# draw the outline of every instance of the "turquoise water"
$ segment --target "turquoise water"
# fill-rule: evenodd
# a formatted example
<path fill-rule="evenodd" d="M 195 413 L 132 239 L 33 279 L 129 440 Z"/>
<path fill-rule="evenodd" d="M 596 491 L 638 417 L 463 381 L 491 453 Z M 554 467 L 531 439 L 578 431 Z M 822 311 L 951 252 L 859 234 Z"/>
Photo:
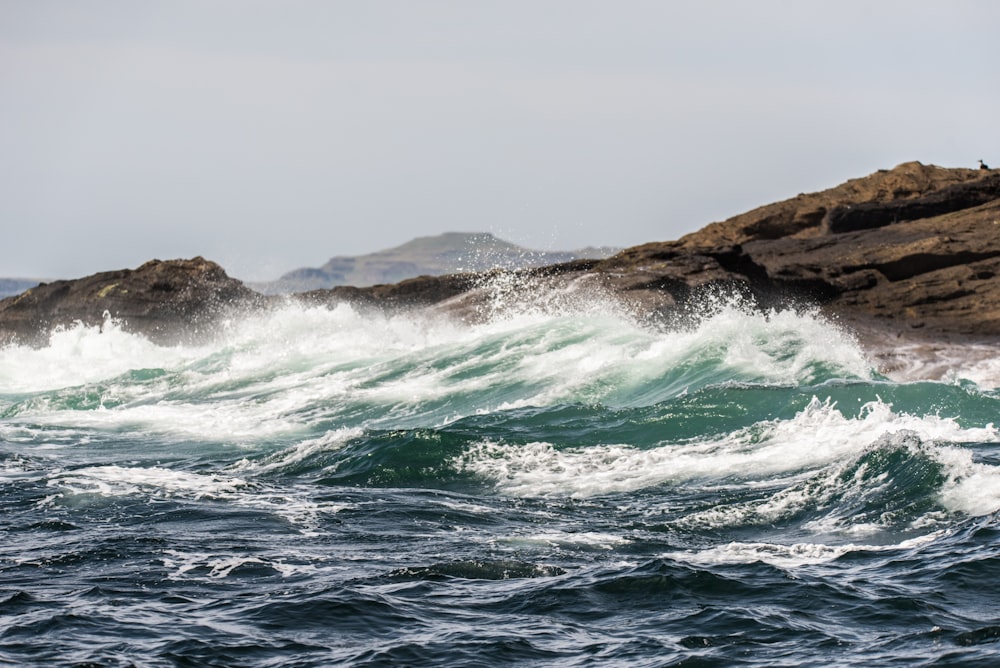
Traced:
<path fill-rule="evenodd" d="M 891 379 L 879 375 L 851 335 L 810 312 L 756 313 L 736 305 L 714 304 L 697 320 L 674 330 L 640 323 L 613 305 L 598 302 L 497 310 L 471 324 L 432 314 L 388 315 L 295 306 L 229 323 L 211 345 L 161 348 L 116 326 L 57 331 L 46 349 L 0 349 L 0 661 L 17 665 L 186 666 L 467 665 L 995 665 L 1000 659 L 1000 608 L 992 589 L 1000 570 L 1000 435 L 994 426 L 1000 405 L 989 358 L 955 363 L 943 380 Z"/>

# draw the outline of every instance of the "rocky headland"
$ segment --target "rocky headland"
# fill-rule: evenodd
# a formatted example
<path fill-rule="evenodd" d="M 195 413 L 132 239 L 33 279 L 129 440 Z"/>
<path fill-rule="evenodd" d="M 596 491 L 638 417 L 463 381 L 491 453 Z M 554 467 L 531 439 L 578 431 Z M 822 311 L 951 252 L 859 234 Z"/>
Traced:
<path fill-rule="evenodd" d="M 467 319 L 481 312 L 495 278 L 504 275 L 538 288 L 576 292 L 594 290 L 619 298 L 642 315 L 661 320 L 682 318 L 709 293 L 737 293 L 763 308 L 785 305 L 812 305 L 856 330 L 887 355 L 892 339 L 975 342 L 1000 342 L 1000 171 L 948 168 L 909 162 L 816 193 L 802 194 L 707 226 L 680 239 L 634 246 L 606 259 L 587 259 L 522 270 L 418 277 L 396 283 L 366 287 L 342 286 L 296 294 L 290 298 L 313 304 L 333 305 L 345 301 L 363 307 L 390 309 L 431 307 Z M 220 266 L 201 258 L 165 262 L 151 261 L 136 269 L 107 272 L 80 279 L 42 284 L 0 302 L 0 343 L 43 344 L 52 328 L 79 322 L 98 326 L 110 315 L 129 329 L 166 343 L 209 335 L 226 319 L 247 311 L 277 305 L 283 298 L 266 296 L 227 276 Z M 528 291 L 518 289 L 514 297 L 523 299 Z"/>

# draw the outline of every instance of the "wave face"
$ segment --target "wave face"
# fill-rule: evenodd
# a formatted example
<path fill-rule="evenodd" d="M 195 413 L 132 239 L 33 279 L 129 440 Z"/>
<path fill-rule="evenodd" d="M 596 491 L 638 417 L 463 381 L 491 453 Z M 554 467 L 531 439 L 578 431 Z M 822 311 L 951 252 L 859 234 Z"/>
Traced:
<path fill-rule="evenodd" d="M 514 310 L 499 304 L 492 317 L 468 325 L 432 315 L 382 315 L 296 306 L 231 324 L 213 345 L 161 348 L 114 325 L 57 331 L 45 349 L 0 348 L 0 662 L 21 665 L 791 665 L 962 665 L 1000 661 L 1000 618 L 991 584 L 1000 574 L 1000 441 L 994 355 L 953 356 L 943 381 L 895 380 L 879 375 L 851 336 L 811 312 L 759 313 L 728 303 L 709 304 L 698 321 L 677 330 L 648 326 L 599 301 Z"/>

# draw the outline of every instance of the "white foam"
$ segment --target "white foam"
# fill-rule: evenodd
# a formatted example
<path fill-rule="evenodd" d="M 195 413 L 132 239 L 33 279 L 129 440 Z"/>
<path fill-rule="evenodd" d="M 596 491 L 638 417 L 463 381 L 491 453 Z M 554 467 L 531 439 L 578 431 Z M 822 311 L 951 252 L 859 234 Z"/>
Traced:
<path fill-rule="evenodd" d="M 349 440 L 361 436 L 364 432 L 359 428 L 346 428 L 330 431 L 320 437 L 306 440 L 291 447 L 269 455 L 258 460 L 242 459 L 231 466 L 231 470 L 257 475 L 276 470 L 280 470 L 325 452 L 340 450 Z"/>
<path fill-rule="evenodd" d="M 246 565 L 260 565 L 274 570 L 282 577 L 315 574 L 319 569 L 315 563 L 290 563 L 287 559 L 239 555 L 227 555 L 199 552 L 185 552 L 178 550 L 166 550 L 161 560 L 164 566 L 173 571 L 168 577 L 175 580 L 197 578 L 200 572 L 204 572 L 203 579 L 225 579 L 236 569 Z"/>
<path fill-rule="evenodd" d="M 787 385 L 816 383 L 821 368 L 840 377 L 870 378 L 870 365 L 855 340 L 814 313 L 782 311 L 760 314 L 731 301 L 707 302 L 705 316 L 690 330 L 660 331 L 641 326 L 613 300 L 586 293 L 540 291 L 513 275 L 499 275 L 487 289 L 498 302 L 487 320 L 470 325 L 433 313 L 394 314 L 363 313 L 344 303 L 332 308 L 293 305 L 229 323 L 216 342 L 202 346 L 159 347 L 111 322 L 103 328 L 76 326 L 54 332 L 48 347 L 38 350 L 9 346 L 0 350 L 0 387 L 6 395 L 57 390 L 102 382 L 100 402 L 114 408 L 111 414 L 88 423 L 79 410 L 51 415 L 52 397 L 36 397 L 19 408 L 36 423 L 100 428 L 118 421 L 146 432 L 237 442 L 296 437 L 314 407 L 386 406 L 382 418 L 428 418 L 438 424 L 478 412 L 571 402 L 624 406 L 647 405 L 684 393 L 689 386 L 722 380 Z M 941 367 L 987 386 L 1000 378 L 997 351 L 972 347 L 940 352 L 942 363 L 914 374 L 946 376 Z M 159 380 L 108 382 L 133 369 L 166 369 L 167 375 Z M 535 299 L 523 299 L 535 289 Z"/>
<path fill-rule="evenodd" d="M 870 364 L 858 345 L 848 334 L 823 318 L 815 311 L 802 313 L 790 310 L 774 311 L 765 314 L 749 311 L 737 303 L 724 303 L 715 313 L 701 322 L 693 334 L 697 345 L 720 350 L 725 364 L 737 374 L 750 379 L 779 384 L 808 384 L 817 380 L 814 367 L 818 362 L 839 370 L 844 377 L 871 378 Z"/>
<path fill-rule="evenodd" d="M 156 346 L 144 337 L 125 332 L 115 322 L 110 322 L 102 328 L 79 325 L 58 329 L 52 333 L 48 346 L 38 349 L 22 346 L 7 346 L 0 348 L 0 386 L 4 393 L 19 393 L 66 388 L 110 379 L 132 370 L 155 368 L 176 367 L 206 354 L 206 348 L 164 347 Z"/>
<path fill-rule="evenodd" d="M 79 326 L 54 333 L 49 347 L 37 350 L 10 346 L 0 351 L 0 386 L 6 394 L 79 388 L 101 407 L 109 406 L 109 415 L 82 417 L 79 409 L 52 415 L 58 396 L 38 396 L 18 407 L 33 422 L 100 428 L 117 421 L 151 433 L 201 435 L 208 439 L 295 436 L 296 414 L 317 407 L 385 406 L 384 418 L 418 416 L 429 409 L 434 423 L 496 409 L 570 402 L 628 405 L 652 403 L 681 393 L 699 377 L 685 378 L 683 368 L 703 360 L 719 378 L 777 383 L 811 382 L 817 362 L 838 368 L 847 376 L 865 376 L 865 360 L 852 341 L 814 316 L 784 312 L 767 315 L 747 313 L 732 305 L 722 308 L 692 331 L 663 332 L 640 326 L 618 306 L 601 299 L 506 311 L 504 317 L 468 325 L 434 314 L 363 314 L 344 304 L 331 309 L 293 305 L 231 323 L 216 342 L 199 347 L 159 347 L 112 324 L 101 330 Z M 161 378 L 112 382 L 130 370 L 163 369 Z M 451 406 L 450 413 L 435 413 L 432 404 Z"/>
<path fill-rule="evenodd" d="M 119 437 L 146 441 L 175 439 L 208 443 L 213 442 L 241 446 L 279 439 L 296 437 L 308 429 L 300 422 L 293 419 L 283 420 L 279 410 L 269 410 L 270 406 L 234 400 L 229 402 L 209 403 L 183 403 L 163 402 L 120 407 L 109 410 L 79 411 L 66 410 L 30 416 L 35 425 L 72 426 L 73 430 L 63 430 L 69 435 L 75 437 L 78 443 L 91 432 L 114 432 Z M 52 435 L 45 429 L 39 435 L 51 439 Z"/>
<path fill-rule="evenodd" d="M 59 490 L 42 501 L 45 506 L 72 499 L 75 504 L 81 496 L 110 497 L 137 496 L 150 496 L 155 498 L 204 499 L 220 500 L 239 506 L 265 511 L 282 518 L 297 526 L 300 532 L 307 535 L 317 535 L 323 518 L 339 512 L 348 506 L 344 504 L 318 503 L 311 500 L 307 490 L 300 494 L 290 490 L 278 492 L 258 483 L 237 477 L 215 473 L 196 473 L 156 467 L 106 465 L 54 472 L 49 475 L 48 486 Z"/>
<path fill-rule="evenodd" d="M 947 447 L 938 449 L 936 457 L 947 466 L 948 478 L 939 495 L 940 502 L 948 510 L 974 516 L 982 516 L 1000 511 L 1000 471 L 997 467 L 975 462 L 971 452 L 965 449 Z"/>
<path fill-rule="evenodd" d="M 107 465 L 55 472 L 50 477 L 48 486 L 57 486 L 72 494 L 95 494 L 103 496 L 123 496 L 139 494 L 143 489 L 151 488 L 167 496 L 180 495 L 192 498 L 223 498 L 232 496 L 249 485 L 246 480 L 213 474 L 192 473 L 159 467 L 126 467 L 115 465 Z"/>
<path fill-rule="evenodd" d="M 38 480 L 45 477 L 45 470 L 42 466 L 41 462 L 31 460 L 20 455 L 14 455 L 0 460 L 0 482 L 9 483 L 23 483 L 29 481 Z"/>
<path fill-rule="evenodd" d="M 596 549 L 609 551 L 632 542 L 628 539 L 617 535 L 601 532 L 558 532 L 554 531 L 528 535 L 509 536 L 498 539 L 499 542 L 520 547 L 529 546 L 536 546 L 564 549 Z"/>
<path fill-rule="evenodd" d="M 558 449 L 544 442 L 515 445 L 481 441 L 453 461 L 457 467 L 494 482 L 499 492 L 516 496 L 562 496 L 581 497 L 630 491 L 667 484 L 727 480 L 747 483 L 818 470 L 840 460 L 856 456 L 884 434 L 909 429 L 925 440 L 941 442 L 997 441 L 999 432 L 993 427 L 963 429 L 952 419 L 930 416 L 917 417 L 892 413 L 891 407 L 879 401 L 864 405 L 857 417 L 845 417 L 832 402 L 814 400 L 791 420 L 771 420 L 713 439 L 680 443 L 666 442 L 655 448 L 641 449 L 626 445 L 611 445 Z M 796 503 L 790 496 L 783 503 Z"/>
<path fill-rule="evenodd" d="M 886 545 L 875 545 L 855 544 L 833 545 L 806 542 L 787 545 L 759 542 L 733 542 L 701 550 L 670 552 L 663 555 L 664 557 L 698 565 L 766 563 L 782 569 L 790 569 L 834 561 L 846 554 L 860 552 L 886 552 L 910 549 L 930 543 L 942 536 L 944 532 L 935 532 L 926 535 L 902 541 L 896 544 Z"/>

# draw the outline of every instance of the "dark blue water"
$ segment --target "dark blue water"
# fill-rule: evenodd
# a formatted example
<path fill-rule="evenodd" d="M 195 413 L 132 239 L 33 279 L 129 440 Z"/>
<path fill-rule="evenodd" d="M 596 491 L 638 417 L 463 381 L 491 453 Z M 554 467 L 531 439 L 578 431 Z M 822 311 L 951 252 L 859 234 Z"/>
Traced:
<path fill-rule="evenodd" d="M 881 377 L 851 337 L 811 314 L 752 314 L 727 306 L 683 332 L 648 328 L 606 306 L 586 310 L 530 311 L 470 326 L 418 315 L 388 317 L 296 308 L 234 324 L 212 345 L 163 349 L 117 329 L 60 331 L 47 348 L 0 350 L 0 664 L 52 666 L 567 666 L 1000 665 L 1000 532 L 1000 435 L 994 426 L 1000 407 L 990 359 L 956 367 L 944 380 Z"/>

